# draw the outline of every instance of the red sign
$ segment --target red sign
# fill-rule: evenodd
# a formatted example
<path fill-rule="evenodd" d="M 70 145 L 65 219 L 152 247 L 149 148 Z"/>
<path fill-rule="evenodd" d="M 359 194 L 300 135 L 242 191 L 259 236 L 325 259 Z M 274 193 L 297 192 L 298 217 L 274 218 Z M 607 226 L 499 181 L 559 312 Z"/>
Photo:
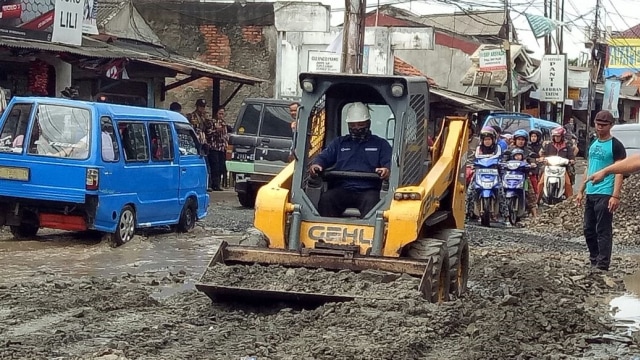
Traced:
<path fill-rule="evenodd" d="M 54 19 L 54 1 L 48 0 L 0 0 L 0 35 L 47 41 L 51 41 Z"/>

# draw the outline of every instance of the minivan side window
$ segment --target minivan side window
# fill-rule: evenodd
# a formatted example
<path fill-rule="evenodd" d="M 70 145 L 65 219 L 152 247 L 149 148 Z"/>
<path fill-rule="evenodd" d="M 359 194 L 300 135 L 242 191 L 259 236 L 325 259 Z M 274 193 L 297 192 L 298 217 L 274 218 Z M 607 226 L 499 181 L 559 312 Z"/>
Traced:
<path fill-rule="evenodd" d="M 292 136 L 291 124 L 292 120 L 288 107 L 280 106 L 275 106 L 265 105 L 260 136 L 279 137 L 284 137 L 288 138 Z"/>
<path fill-rule="evenodd" d="M 103 161 L 110 162 L 115 162 L 119 161 L 119 146 L 116 137 L 114 129 L 113 122 L 111 118 L 106 116 L 102 116 L 100 120 L 101 128 L 101 152 Z"/>
<path fill-rule="evenodd" d="M 17 103 L 8 112 L 8 116 L 0 132 L 0 144 L 2 151 L 8 150 L 9 152 L 22 153 L 24 139 L 29 122 L 30 116 L 32 110 L 33 104 L 21 104 Z"/>
<path fill-rule="evenodd" d="M 151 140 L 151 155 L 153 161 L 168 161 L 173 160 L 173 142 L 170 125 L 168 124 L 153 123 L 149 125 L 149 132 Z"/>
<path fill-rule="evenodd" d="M 44 156 L 59 157 L 64 157 L 76 159 L 85 159 L 89 157 L 90 141 L 90 120 L 91 114 L 89 110 L 81 108 L 59 105 L 39 104 L 37 110 L 35 120 L 32 128 L 29 143 L 28 153 Z"/>
<path fill-rule="evenodd" d="M 181 156 L 195 155 L 199 155 L 198 148 L 198 143 L 196 135 L 191 126 L 184 124 L 175 124 L 177 134 L 178 138 L 179 150 Z"/>
<path fill-rule="evenodd" d="M 241 119 L 240 118 L 239 124 L 237 130 L 237 134 L 242 135 L 257 135 L 260 121 L 260 114 L 262 109 L 262 105 L 258 104 L 248 104 L 246 106 Z"/>
<path fill-rule="evenodd" d="M 135 123 L 119 122 L 118 125 L 124 151 L 125 160 L 129 162 L 145 162 L 149 160 L 149 150 L 147 134 L 143 123 Z"/>

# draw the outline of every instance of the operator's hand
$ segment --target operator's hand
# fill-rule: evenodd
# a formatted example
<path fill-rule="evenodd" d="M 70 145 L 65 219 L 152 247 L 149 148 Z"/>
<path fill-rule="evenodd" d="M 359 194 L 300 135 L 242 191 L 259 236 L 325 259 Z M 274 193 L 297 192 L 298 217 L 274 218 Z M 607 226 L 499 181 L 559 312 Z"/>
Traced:
<path fill-rule="evenodd" d="M 382 179 L 387 179 L 389 176 L 390 170 L 386 168 L 376 168 L 375 171 Z"/>
<path fill-rule="evenodd" d="M 310 173 L 313 175 L 317 175 L 321 172 L 323 171 L 323 167 L 317 164 L 312 164 L 310 167 Z"/>
<path fill-rule="evenodd" d="M 582 204 L 584 196 L 583 192 L 578 192 L 575 199 L 576 203 L 578 206 L 582 206 Z"/>
<path fill-rule="evenodd" d="M 591 181 L 594 184 L 596 184 L 602 181 L 606 176 L 606 174 L 602 171 L 598 171 L 591 175 L 587 180 L 587 181 Z"/>
<path fill-rule="evenodd" d="M 617 197 L 611 196 L 608 203 L 608 208 L 610 212 L 610 213 L 614 213 L 618 208 L 620 203 L 620 201 Z"/>

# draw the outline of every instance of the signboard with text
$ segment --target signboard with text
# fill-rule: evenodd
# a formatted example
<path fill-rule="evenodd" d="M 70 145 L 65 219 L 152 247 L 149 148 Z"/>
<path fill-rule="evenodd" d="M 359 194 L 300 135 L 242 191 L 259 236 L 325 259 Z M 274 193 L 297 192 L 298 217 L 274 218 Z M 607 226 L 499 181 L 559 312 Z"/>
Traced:
<path fill-rule="evenodd" d="M 540 85 L 539 89 L 540 101 L 551 102 L 562 102 L 565 100 L 566 86 L 566 54 L 560 54 L 558 55 L 544 55 L 541 61 L 540 70 Z"/>
<path fill-rule="evenodd" d="M 507 70 L 506 57 L 506 52 L 502 49 L 494 49 L 492 50 L 484 50 L 480 51 L 479 56 L 479 71 Z"/>
<path fill-rule="evenodd" d="M 314 51 L 308 51 L 308 72 L 340 73 L 341 64 L 341 55 L 332 52 Z"/>
<path fill-rule="evenodd" d="M 95 5 L 98 0 L 0 0 L 0 35 L 44 41 L 51 41 L 80 46 L 85 18 L 91 23 L 91 14 L 95 15 L 96 9 Z M 97 28 L 92 32 L 97 33 Z M 88 30 L 93 30 L 87 27 Z"/>
<path fill-rule="evenodd" d="M 640 67 L 640 38 L 638 39 L 611 39 L 609 42 L 607 61 L 605 68 L 605 77 L 616 76 L 620 76 L 627 72 L 636 73 Z"/>

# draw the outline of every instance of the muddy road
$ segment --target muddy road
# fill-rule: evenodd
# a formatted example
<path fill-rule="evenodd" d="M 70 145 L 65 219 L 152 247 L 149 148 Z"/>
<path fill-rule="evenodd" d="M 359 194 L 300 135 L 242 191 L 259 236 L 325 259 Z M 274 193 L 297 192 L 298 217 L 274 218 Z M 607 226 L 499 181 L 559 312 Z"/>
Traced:
<path fill-rule="evenodd" d="M 55 232 L 43 233 L 34 241 L 12 241 L 7 231 L 0 234 L 0 260 L 3 265 L 3 275 L 0 279 L 0 359 L 238 359 L 251 356 L 261 359 L 557 359 L 565 358 L 632 359 L 640 356 L 640 335 L 632 330 L 640 324 L 640 301 L 634 294 L 640 294 L 640 248 L 615 249 L 612 270 L 606 274 L 592 272 L 588 269 L 585 245 L 578 239 L 539 236 L 520 229 L 483 229 L 473 226 L 467 228 L 471 243 L 472 267 L 468 294 L 438 307 L 413 296 L 398 296 L 393 300 L 361 300 L 303 309 L 281 304 L 213 304 L 193 287 L 221 241 L 237 242 L 252 222 L 253 211 L 238 209 L 232 192 L 214 193 L 211 215 L 190 235 L 178 235 L 160 230 L 138 236 L 122 248 L 114 249 L 95 240 L 82 239 L 80 235 Z"/>

